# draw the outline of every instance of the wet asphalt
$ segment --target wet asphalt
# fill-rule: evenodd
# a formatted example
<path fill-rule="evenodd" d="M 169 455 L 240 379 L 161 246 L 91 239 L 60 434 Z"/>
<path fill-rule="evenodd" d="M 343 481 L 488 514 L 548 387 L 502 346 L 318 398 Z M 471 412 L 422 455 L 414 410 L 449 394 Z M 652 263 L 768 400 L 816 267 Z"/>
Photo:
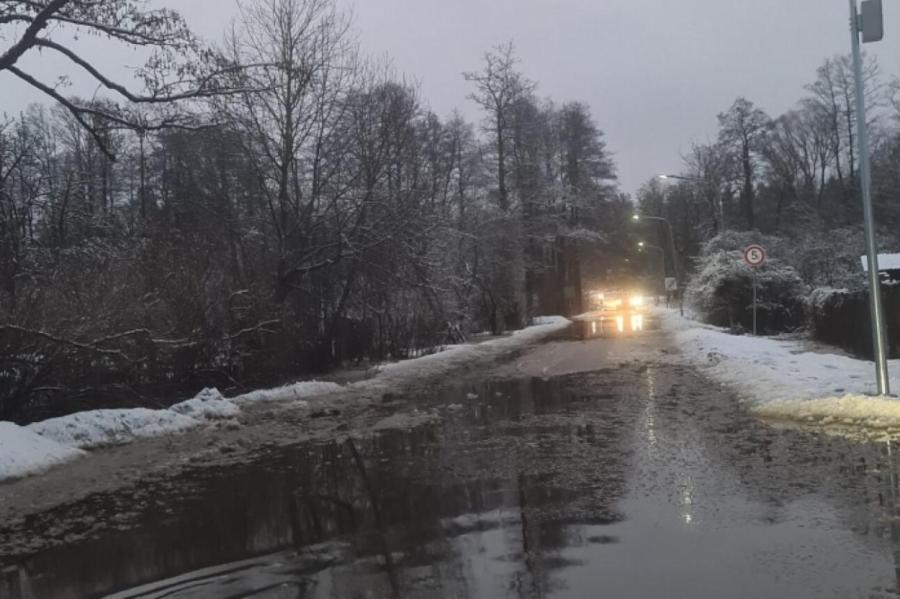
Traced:
<path fill-rule="evenodd" d="M 900 530 L 897 448 L 888 443 L 860 443 L 814 431 L 773 426 L 750 417 L 733 395 L 684 366 L 653 360 L 611 364 L 608 359 L 596 371 L 550 378 L 527 378 L 448 386 L 425 397 L 405 398 L 402 409 L 433 410 L 439 417 L 403 430 L 389 430 L 269 451 L 249 465 L 188 473 L 168 489 L 146 489 L 136 524 L 114 525 L 130 498 L 100 496 L 60 509 L 53 519 L 88 510 L 103 524 L 92 537 L 34 555 L 0 557 L 0 597 L 50 599 L 76 597 L 157 598 L 325 598 L 552 597 L 566 598 L 897 597 Z M 615 343 L 624 349 L 636 339 L 571 340 L 585 350 L 615 356 Z M 53 534 L 53 527 L 35 525 L 35 534 Z"/>

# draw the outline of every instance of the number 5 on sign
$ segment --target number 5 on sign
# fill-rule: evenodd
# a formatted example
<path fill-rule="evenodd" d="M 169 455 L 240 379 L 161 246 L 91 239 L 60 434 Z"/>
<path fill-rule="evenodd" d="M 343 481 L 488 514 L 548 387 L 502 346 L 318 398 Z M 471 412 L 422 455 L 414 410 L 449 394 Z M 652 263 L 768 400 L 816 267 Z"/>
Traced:
<path fill-rule="evenodd" d="M 743 250 L 743 256 L 746 263 L 753 268 L 757 268 L 763 265 L 766 261 L 767 256 L 763 247 L 758 245 L 751 245 Z"/>

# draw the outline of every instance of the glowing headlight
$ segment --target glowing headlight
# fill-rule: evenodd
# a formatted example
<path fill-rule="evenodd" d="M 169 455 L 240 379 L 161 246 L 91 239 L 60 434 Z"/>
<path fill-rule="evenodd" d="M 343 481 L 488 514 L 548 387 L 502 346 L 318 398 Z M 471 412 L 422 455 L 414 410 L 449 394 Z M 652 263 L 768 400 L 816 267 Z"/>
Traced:
<path fill-rule="evenodd" d="M 630 297 L 629 303 L 631 307 L 639 307 L 643 306 L 644 300 L 644 298 L 640 296 L 636 296 L 631 298 Z"/>

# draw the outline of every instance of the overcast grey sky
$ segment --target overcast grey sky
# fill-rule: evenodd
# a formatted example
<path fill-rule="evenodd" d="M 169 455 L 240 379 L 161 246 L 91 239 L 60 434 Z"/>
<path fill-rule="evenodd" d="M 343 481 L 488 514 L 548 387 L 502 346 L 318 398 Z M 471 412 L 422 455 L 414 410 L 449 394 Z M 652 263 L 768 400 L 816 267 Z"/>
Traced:
<path fill-rule="evenodd" d="M 694 141 L 706 142 L 716 136 L 716 114 L 726 109 L 738 95 L 746 96 L 774 115 L 791 107 L 803 94 L 803 85 L 813 79 L 816 69 L 826 57 L 849 51 L 847 0 L 338 0 L 355 13 L 355 23 L 362 49 L 371 54 L 389 56 L 398 71 L 420 82 L 423 97 L 439 115 L 448 115 L 455 107 L 472 120 L 480 118 L 475 107 L 465 97 L 469 90 L 460 72 L 478 69 L 484 50 L 510 39 L 516 44 L 525 74 L 539 83 L 539 93 L 557 101 L 578 100 L 589 104 L 616 158 L 623 191 L 631 193 L 655 173 L 680 170 L 681 156 Z M 215 41 L 237 12 L 234 0 L 159 0 L 181 11 L 200 35 Z M 885 1 L 886 40 L 866 47 L 877 56 L 885 75 L 900 75 L 900 2 Z M 0 73 L 1 109 L 14 112 L 36 97 L 7 75 Z M 113 54 L 102 40 L 86 40 L 97 62 L 108 69 L 138 62 L 136 57 Z M 24 65 L 51 80 L 58 65 L 46 57 L 31 57 Z"/>

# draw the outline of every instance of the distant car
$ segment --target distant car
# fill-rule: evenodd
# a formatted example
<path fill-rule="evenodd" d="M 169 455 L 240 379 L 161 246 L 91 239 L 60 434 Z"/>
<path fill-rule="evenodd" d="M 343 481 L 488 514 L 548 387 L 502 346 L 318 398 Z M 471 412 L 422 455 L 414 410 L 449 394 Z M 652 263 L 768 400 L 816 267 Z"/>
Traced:
<path fill-rule="evenodd" d="M 613 291 L 594 292 L 591 298 L 592 318 L 592 334 L 621 334 L 638 332 L 644 330 L 645 318 L 645 299 L 643 295 L 631 292 Z"/>

